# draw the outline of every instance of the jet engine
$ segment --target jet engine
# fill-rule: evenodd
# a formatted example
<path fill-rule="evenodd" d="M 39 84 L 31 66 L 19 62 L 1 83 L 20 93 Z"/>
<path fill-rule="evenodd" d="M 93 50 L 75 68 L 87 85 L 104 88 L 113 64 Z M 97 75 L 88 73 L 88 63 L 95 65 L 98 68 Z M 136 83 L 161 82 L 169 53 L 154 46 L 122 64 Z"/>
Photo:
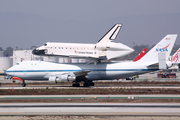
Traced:
<path fill-rule="evenodd" d="M 73 76 L 66 74 L 61 75 L 51 76 L 49 78 L 49 82 L 51 83 L 64 82 L 69 81 L 73 81 L 77 78 L 74 76 Z"/>

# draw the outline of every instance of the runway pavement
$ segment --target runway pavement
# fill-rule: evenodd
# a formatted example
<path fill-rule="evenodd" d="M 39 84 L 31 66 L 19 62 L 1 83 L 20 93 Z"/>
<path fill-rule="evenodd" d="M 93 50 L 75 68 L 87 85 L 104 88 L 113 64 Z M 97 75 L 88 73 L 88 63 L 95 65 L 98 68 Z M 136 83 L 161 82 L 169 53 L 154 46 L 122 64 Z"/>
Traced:
<path fill-rule="evenodd" d="M 21 115 L 19 116 L 34 115 L 75 115 L 77 116 L 82 115 L 103 116 L 180 116 L 180 103 L 73 103 L 69 102 L 67 103 L 0 103 L 0 116 Z M 0 100 L 7 100 L 28 99 L 82 99 L 80 98 L 89 99 L 127 99 L 132 98 L 132 96 L 137 98 L 138 96 L 138 99 L 180 99 L 180 95 L 0 95 Z"/>
<path fill-rule="evenodd" d="M 136 94 L 138 95 L 0 95 L 0 100 L 11 100 L 28 99 L 82 99 L 80 98 L 89 99 L 180 99 L 180 95 L 140 95 Z"/>
<path fill-rule="evenodd" d="M 19 115 L 23 116 L 30 115 L 82 115 L 105 116 L 159 116 L 180 116 L 180 103 L 73 103 L 69 102 L 67 103 L 0 103 L 0 116 L 4 116 Z M 176 99 L 180 100 L 180 95 L 22 95 L 24 96 L 18 95 L 9 95 L 11 96 L 5 95 L 1 95 L 0 100 L 6 100 L 29 99 L 82 99 L 80 98 L 89 99 Z M 17 86 L 13 86 L 13 89 L 46 89 L 48 86 L 48 89 L 54 88 L 59 89 L 70 89 L 68 88 L 75 89 L 84 89 L 89 88 L 93 89 L 100 88 L 118 88 L 123 87 L 124 89 L 129 88 L 164 88 L 179 89 L 180 87 L 179 85 L 173 86 L 133 86 L 105 86 L 83 87 L 61 86 L 59 86 L 55 84 L 50 85 L 32 86 L 28 86 L 28 83 L 33 82 L 35 81 L 28 81 L 26 87 Z M 2 77 L 0 77 L 0 82 L 3 83 L 12 83 L 12 81 L 10 80 L 5 80 L 4 81 Z M 0 89 L 12 89 L 12 86 L 0 86 Z M 160 80 L 163 81 L 171 80 L 172 79 L 168 79 L 162 80 L 164 79 Z M 153 76 L 151 78 L 147 80 L 154 80 Z M 179 81 L 179 78 L 175 79 Z M 22 82 L 16 81 L 20 83 Z"/>
<path fill-rule="evenodd" d="M 152 88 L 167 89 L 179 89 L 180 87 L 179 85 L 169 86 L 164 85 L 160 86 L 97 86 L 83 87 L 84 86 L 79 87 L 65 86 L 50 85 L 49 87 L 49 85 L 35 86 L 29 86 L 27 85 L 26 87 L 18 86 L 0 86 L 0 89 L 13 89 L 11 88 L 16 89 L 48 89 L 46 88 L 50 89 L 54 89 L 52 88 L 59 89 L 84 89 L 89 88 L 93 89 L 102 88 L 121 88 L 125 89 L 129 88 L 133 89 L 132 88 L 136 89 L 137 88 Z"/>
<path fill-rule="evenodd" d="M 139 116 L 143 115 L 144 116 L 150 115 L 161 116 L 180 116 L 180 104 L 178 103 L 170 103 L 168 104 L 156 103 L 109 103 L 62 103 L 15 103 L 1 103 L 0 106 L 0 115 L 94 115 L 96 116 L 101 115 L 99 116 L 108 115 L 123 115 L 127 116 L 132 115 Z"/>

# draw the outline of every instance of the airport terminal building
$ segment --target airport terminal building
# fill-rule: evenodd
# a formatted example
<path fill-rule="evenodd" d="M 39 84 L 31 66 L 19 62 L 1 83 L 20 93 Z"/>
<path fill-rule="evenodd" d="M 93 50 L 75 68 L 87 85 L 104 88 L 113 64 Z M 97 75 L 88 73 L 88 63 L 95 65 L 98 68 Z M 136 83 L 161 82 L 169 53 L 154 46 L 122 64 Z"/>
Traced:
<path fill-rule="evenodd" d="M 4 51 L 0 51 L 0 74 L 4 74 L 6 70 L 12 66 L 13 64 L 13 58 L 11 57 L 3 57 L 3 55 Z"/>

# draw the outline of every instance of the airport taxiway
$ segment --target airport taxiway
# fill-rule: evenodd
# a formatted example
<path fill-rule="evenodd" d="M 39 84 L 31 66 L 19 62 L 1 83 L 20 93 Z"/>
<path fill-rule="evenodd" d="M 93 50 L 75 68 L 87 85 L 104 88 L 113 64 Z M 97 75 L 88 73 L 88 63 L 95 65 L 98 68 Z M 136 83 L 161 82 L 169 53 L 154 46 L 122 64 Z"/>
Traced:
<path fill-rule="evenodd" d="M 135 94 L 137 95 L 0 95 L 0 100 L 12 100 L 29 99 L 78 99 L 80 100 L 81 98 L 88 99 L 133 99 L 131 98 L 136 99 L 180 99 L 180 95 L 141 95 Z"/>
<path fill-rule="evenodd" d="M 11 85 L 13 86 L 0 86 L 0 89 L 48 89 L 46 88 L 51 89 L 85 89 L 89 88 L 93 89 L 102 88 L 116 88 L 131 89 L 135 89 L 139 88 L 144 89 L 151 88 L 166 89 L 180 89 L 180 86 L 178 85 L 166 86 L 168 85 L 156 86 L 149 86 L 151 85 L 147 86 L 97 86 L 83 87 L 84 86 L 79 87 L 65 86 L 49 85 L 43 86 L 45 85 L 37 86 L 28 86 L 28 85 L 25 87 L 19 86 L 15 86 Z"/>
<path fill-rule="evenodd" d="M 180 116 L 180 103 L 168 103 L 170 104 L 164 103 L 0 103 L 0 115 L 50 115 L 94 115 L 96 116 L 101 115 L 99 116 L 108 115 L 124 115 L 128 116 L 131 115 L 138 116 L 136 115 L 141 115 L 146 116 L 144 115 L 173 116 Z"/>

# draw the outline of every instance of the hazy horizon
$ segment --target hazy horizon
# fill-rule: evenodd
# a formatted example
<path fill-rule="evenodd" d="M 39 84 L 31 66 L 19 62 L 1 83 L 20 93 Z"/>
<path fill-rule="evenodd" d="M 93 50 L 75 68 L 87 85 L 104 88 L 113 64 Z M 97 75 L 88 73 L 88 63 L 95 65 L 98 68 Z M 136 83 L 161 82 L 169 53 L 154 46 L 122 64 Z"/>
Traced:
<path fill-rule="evenodd" d="M 138 0 L 134 1 L 128 0 L 95 1 L 95 0 L 88 1 L 78 0 L 74 1 L 64 0 L 61 1 L 57 0 L 33 0 L 29 1 L 21 0 L 0 0 L 0 41 L 0 46 L 4 49 L 10 46 L 15 49 L 16 47 L 24 49 L 29 48 L 32 46 L 40 46 L 47 42 L 61 42 L 84 43 L 97 43 L 100 38 L 116 23 L 122 23 L 123 26 L 114 42 L 120 42 L 130 47 L 136 44 L 139 45 L 153 45 L 157 43 L 162 39 L 168 34 L 180 34 L 180 0 L 174 0 L 173 1 L 167 0 L 153 0 L 149 1 L 145 0 Z M 176 44 L 180 44 L 179 36 L 177 37 Z"/>

